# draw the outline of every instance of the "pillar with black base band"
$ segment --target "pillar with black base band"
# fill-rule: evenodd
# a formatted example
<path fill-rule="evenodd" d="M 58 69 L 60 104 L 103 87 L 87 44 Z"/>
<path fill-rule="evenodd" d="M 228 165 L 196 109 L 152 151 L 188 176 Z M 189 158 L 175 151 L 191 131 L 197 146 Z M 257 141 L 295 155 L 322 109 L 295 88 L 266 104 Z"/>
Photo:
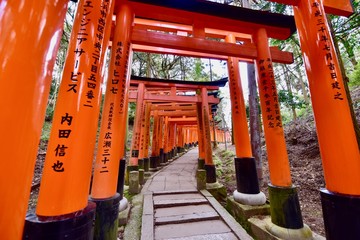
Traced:
<path fill-rule="evenodd" d="M 228 61 L 229 83 L 231 102 L 232 118 L 232 122 L 237 123 L 233 125 L 236 154 L 235 161 L 235 166 L 237 185 L 237 190 L 235 190 L 233 194 L 235 201 L 248 205 L 260 205 L 265 204 L 266 200 L 264 193 L 260 192 L 256 168 L 255 160 L 253 157 L 251 147 L 246 114 L 245 103 L 241 83 L 239 67 L 239 58 L 228 57 Z M 236 43 L 235 35 L 229 34 L 226 38 L 226 42 Z"/>
<path fill-rule="evenodd" d="M 210 115 L 208 100 L 207 89 L 202 87 L 201 91 L 202 107 L 202 123 L 204 131 L 204 135 L 205 157 L 205 164 L 204 168 L 206 171 L 206 175 L 207 183 L 215 183 L 216 181 L 216 169 L 214 163 L 213 164 L 212 153 L 211 141 L 210 132 L 210 126 L 209 113 Z"/>
<path fill-rule="evenodd" d="M 151 105 L 152 107 L 151 103 L 147 103 L 147 105 L 145 115 L 145 136 L 144 156 L 144 170 L 145 172 L 149 172 L 150 164 L 149 155 L 148 151 L 149 153 L 150 135 L 150 123 Z"/>
<path fill-rule="evenodd" d="M 158 144 L 158 140 L 159 136 L 158 137 L 159 125 L 159 119 L 158 110 L 155 110 L 153 120 L 154 118 L 153 125 L 153 131 L 152 144 L 150 162 L 150 171 L 157 171 L 159 154 Z"/>
<path fill-rule="evenodd" d="M 197 126 L 198 136 L 198 142 L 199 156 L 198 160 L 199 166 L 198 164 L 198 169 L 203 169 L 205 162 L 205 155 L 204 136 L 204 131 L 202 121 L 203 123 L 202 114 L 202 108 L 201 103 L 196 103 L 197 120 L 198 128 Z"/>
<path fill-rule="evenodd" d="M 137 93 L 136 110 L 132 137 L 131 146 L 129 164 L 127 168 L 126 174 L 126 178 L 125 182 L 129 184 L 130 186 L 129 180 L 129 176 L 131 171 L 137 171 L 139 170 L 138 165 L 138 160 L 140 155 L 141 127 L 144 111 L 144 98 L 145 88 L 144 83 L 139 83 L 137 90 Z"/>
<path fill-rule="evenodd" d="M 326 188 L 321 191 L 321 196 L 326 235 L 326 239 L 360 239 L 360 216 L 359 212 L 360 194 L 360 156 L 345 89 L 343 79 L 333 41 L 324 9 L 324 1 L 316 0 L 301 0 L 298 5 L 294 7 L 294 16 L 299 35 L 300 43 L 306 71 L 309 81 L 309 87 L 319 143 L 320 152 L 324 173 Z M 338 5 L 349 5 L 350 1 L 336 1 Z"/>
<path fill-rule="evenodd" d="M 265 29 L 261 28 L 253 35 L 253 39 L 258 49 L 258 56 L 256 60 L 256 64 L 258 73 L 258 84 L 260 97 L 260 101 L 264 130 L 265 139 L 267 150 L 270 174 L 269 195 L 270 201 L 271 221 L 266 227 L 271 233 L 280 238 L 287 239 L 312 239 L 312 234 L 310 228 L 302 223 L 302 218 L 296 190 L 291 181 L 290 169 L 280 111 L 279 103 L 274 76 L 273 68 L 268 41 L 267 33 Z"/>
<path fill-rule="evenodd" d="M 88 194 L 90 183 L 93 155 L 96 138 L 97 122 L 99 111 L 101 76 L 100 75 L 107 44 L 105 40 L 110 38 L 103 35 L 110 34 L 110 30 L 104 31 L 111 26 L 106 26 L 111 20 L 113 1 L 100 1 L 96 2 L 80 1 L 73 28 L 57 102 L 50 137 L 41 184 L 36 212 L 39 221 L 35 224 L 36 219 L 28 217 L 26 229 L 31 232 L 33 227 L 40 229 L 46 236 L 48 231 L 47 224 L 52 221 L 53 230 L 52 234 L 62 238 L 66 236 L 70 239 L 76 239 L 78 235 L 76 230 L 78 221 L 82 214 L 86 215 L 95 209 L 88 204 Z M 69 233 L 63 233 L 64 222 L 74 222 L 73 231 Z M 83 25 L 83 20 L 86 15 L 87 25 Z M 100 19 L 102 23 L 102 28 L 99 28 Z M 91 235 L 91 231 L 82 235 Z M 92 219 L 87 218 L 91 224 Z M 29 233 L 24 232 L 24 237 Z M 41 235 L 37 238 L 42 239 Z"/>
<path fill-rule="evenodd" d="M 0 121 L 2 128 L 2 140 L 0 146 L 1 157 L 0 166 L 4 170 L 0 176 L 0 191 L 3 195 L 0 199 L 0 226 L 1 238 L 5 240 L 21 239 L 28 202 L 36 157 L 50 89 L 52 74 L 57 52 L 62 34 L 63 24 L 69 0 L 51 1 L 30 1 L 20 0 L 18 1 L 1 1 L 0 22 L 1 35 L 0 40 L 0 78 L 3 85 L 0 89 L 0 102 L 1 116 Z"/>
<path fill-rule="evenodd" d="M 107 83 L 107 87 L 102 115 L 96 160 L 94 168 L 93 181 L 91 192 L 91 200 L 97 204 L 96 215 L 94 230 L 94 239 L 115 239 L 117 235 L 117 229 L 118 223 L 117 219 L 118 212 L 125 209 L 127 205 L 127 199 L 123 197 L 123 192 L 117 193 L 119 182 L 119 174 L 121 174 L 120 178 L 124 178 L 121 159 L 125 156 L 124 148 L 126 137 L 128 102 L 127 98 L 130 81 L 130 56 L 131 52 L 130 35 L 134 16 L 130 8 L 126 5 L 120 5 L 118 11 L 109 67 L 109 74 L 110 78 Z M 112 20 L 112 13 L 109 18 L 110 24 Z M 117 55 L 121 55 L 120 61 Z M 118 208 L 121 204 L 121 209 Z M 119 190 L 123 191 L 123 188 Z"/>

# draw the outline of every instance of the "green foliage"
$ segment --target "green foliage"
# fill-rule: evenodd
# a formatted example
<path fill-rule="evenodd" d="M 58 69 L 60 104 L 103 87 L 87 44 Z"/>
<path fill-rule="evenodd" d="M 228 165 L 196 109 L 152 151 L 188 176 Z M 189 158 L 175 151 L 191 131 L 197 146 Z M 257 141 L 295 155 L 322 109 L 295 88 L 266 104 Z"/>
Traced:
<path fill-rule="evenodd" d="M 349 85 L 351 87 L 359 86 L 360 84 L 360 61 L 359 61 L 355 68 L 355 69 L 352 73 L 349 78 L 350 78 Z"/>
<path fill-rule="evenodd" d="M 52 123 L 48 121 L 45 121 L 43 126 L 42 131 L 41 138 L 39 138 L 43 141 L 49 140 L 50 134 Z"/>
<path fill-rule="evenodd" d="M 298 95 L 290 94 L 285 90 L 279 90 L 278 92 L 279 102 L 287 107 L 296 107 L 294 108 L 300 109 L 304 107 L 305 105 L 305 103 Z"/>
<path fill-rule="evenodd" d="M 128 114 L 128 120 L 130 125 L 133 125 L 134 124 L 136 109 L 136 103 L 131 102 L 129 103 Z"/>

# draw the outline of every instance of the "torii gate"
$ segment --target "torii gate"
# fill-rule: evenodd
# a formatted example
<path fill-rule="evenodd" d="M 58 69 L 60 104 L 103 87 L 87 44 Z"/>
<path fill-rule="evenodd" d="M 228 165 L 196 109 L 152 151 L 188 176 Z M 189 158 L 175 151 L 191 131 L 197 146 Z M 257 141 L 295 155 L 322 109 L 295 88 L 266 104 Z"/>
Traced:
<path fill-rule="evenodd" d="M 7 14 L 1 15 L 0 24 L 4 37 L 1 42 L 1 79 L 14 79 L 18 81 L 8 81 L 7 88 L 2 88 L 0 103 L 5 116 L 13 116 L 13 122 L 2 117 L 2 126 L 8 126 L 3 130 L 2 159 L 14 159 L 12 169 L 3 161 L 1 167 L 8 170 L 1 175 L 1 183 L 8 182 L 7 186 L 1 186 L 1 191 L 6 197 L 0 200 L 2 208 L 1 232 L 5 239 L 21 238 L 34 161 L 42 124 L 54 61 L 54 55 L 59 45 L 61 28 L 66 10 L 66 0 L 61 0 L 51 5 L 40 2 L 31 6 L 22 1 L 8 2 L 4 8 Z M 85 151 L 94 147 L 99 101 L 99 88 L 105 51 L 109 37 L 114 0 L 98 1 L 80 1 L 71 39 L 56 111 L 49 147 L 53 155 L 47 156 L 37 212 L 42 221 L 33 224 L 46 226 L 46 219 L 66 219 L 61 224 L 80 218 L 91 223 L 95 205 L 87 200 L 91 173 L 92 151 Z M 349 114 L 341 77 L 327 25 L 322 0 L 298 0 L 295 9 L 296 20 L 306 61 L 313 101 L 328 191 L 322 192 L 326 228 L 328 237 L 336 237 L 339 232 L 351 236 L 360 236 L 357 226 L 359 216 L 354 209 L 359 209 L 360 169 L 359 153 Z M 117 15 L 112 57 L 109 74 L 112 79 L 108 84 L 107 105 L 103 122 L 110 131 L 103 131 L 101 140 L 107 141 L 98 158 L 109 164 L 107 154 L 113 158 L 112 164 L 116 164 L 122 153 L 116 153 L 108 146 L 109 142 L 115 146 L 122 142 L 124 134 L 115 128 L 124 121 L 128 81 L 127 72 L 131 43 L 146 41 L 145 36 L 163 40 L 164 35 L 141 35 L 136 41 L 132 31 L 133 9 L 137 16 L 147 16 L 154 19 L 195 26 L 194 39 L 178 37 L 174 40 L 169 37 L 169 48 L 179 44 L 183 50 L 205 51 L 197 47 L 191 47 L 187 44 L 207 44 L 209 54 L 218 54 L 215 44 L 198 38 L 204 36 L 204 22 L 210 28 L 251 34 L 258 46 L 268 37 L 285 38 L 294 30 L 291 18 L 253 11 L 241 10 L 241 14 L 231 6 L 223 6 L 197 1 L 187 1 L 195 5 L 184 4 L 184 1 L 145 1 L 159 6 L 133 1 L 118 1 L 115 11 Z M 260 73 L 263 61 L 273 57 L 266 44 L 260 47 L 261 56 L 254 45 L 239 46 L 220 43 L 228 57 L 258 58 Z M 319 47 L 317 23 L 321 24 L 325 48 Z M 112 187 L 107 195 L 108 199 L 116 205 L 116 187 Z M 33 26 L 44 26 L 24 33 L 23 23 Z M 309 70 L 321 63 L 320 72 L 314 73 Z M 91 224 L 84 228 L 84 234 L 91 234 Z M 19 142 L 19 135 L 23 144 L 20 152 L 15 142 Z M 14 224 L 10 228 L 3 224 L 4 219 Z M 324 84 L 316 79 L 330 80 L 331 85 Z M 18 96 L 13 92 L 21 93 L 24 100 L 20 102 Z M 86 26 L 81 24 L 82 17 L 86 15 Z M 203 8 L 204 3 L 217 8 Z M 17 208 L 21 218 L 12 213 Z M 21 37 L 24 41 L 14 41 L 14 37 Z M 26 60 L 35 58 L 35 62 L 29 64 Z M 333 111 L 322 111 L 322 105 Z M 327 119 L 332 119 L 332 125 L 327 124 Z M 88 37 L 91 30 L 96 36 Z M 340 130 L 332 127 L 345 126 Z M 280 183 L 288 177 L 279 178 Z M 336 177 L 343 176 L 342 182 Z M 269 74 L 270 68 L 263 72 Z M 172 3 L 177 9 L 170 8 Z M 30 44 L 37 47 L 27 48 Z M 310 26 L 307 30 L 301 26 Z M 110 135 L 115 138 L 108 141 Z M 61 222 L 54 220 L 55 225 Z M 31 229 L 31 219 L 28 223 Z"/>
<path fill-rule="evenodd" d="M 197 113 L 203 115 L 198 119 L 203 119 L 204 122 L 199 124 L 204 126 L 204 130 L 209 127 L 209 117 L 205 115 L 209 115 L 209 104 L 219 103 L 219 99 L 207 94 L 207 90 L 218 90 L 220 86 L 224 86 L 227 81 L 226 79 L 212 82 L 198 82 L 161 80 L 157 79 L 137 78 L 139 80 L 132 80 L 131 84 L 138 87 L 137 95 L 129 95 L 129 99 L 136 99 L 137 105 L 134 127 L 131 151 L 131 157 L 127 172 L 137 171 L 143 160 L 138 164 L 139 159 L 147 158 L 140 148 L 143 148 L 141 143 L 144 143 L 143 138 L 144 134 L 141 133 L 141 122 L 146 122 L 146 120 L 142 120 L 144 116 L 144 101 L 167 102 L 197 103 L 201 105 L 203 110 Z M 202 138 L 205 140 L 201 141 L 200 148 L 208 148 L 210 154 L 207 154 L 205 160 L 206 164 L 204 165 L 209 169 L 209 182 L 216 182 L 215 171 L 215 166 L 212 161 L 210 139 L 210 135 Z M 166 162 L 169 152 L 168 146 L 166 146 L 167 139 L 167 135 L 161 132 L 156 135 L 160 136 L 164 135 L 165 139 L 161 141 L 163 147 L 155 147 L 158 151 L 159 156 L 153 156 L 152 161 L 157 161 L 153 157 L 158 157 L 161 159 L 160 163 Z M 177 95 L 177 90 L 184 91 L 192 91 L 201 90 L 201 96 Z M 152 94 L 150 92 L 155 90 L 159 91 L 159 87 L 162 94 Z M 166 119 L 165 126 L 165 131 L 167 131 L 168 121 L 172 121 Z M 140 183 L 143 176 L 140 173 Z M 156 164 L 152 163 L 153 167 L 154 170 Z M 145 93 L 146 88 L 150 93 Z M 164 91 L 168 91 L 165 96 Z M 185 119 L 180 119 L 182 123 Z M 210 128 L 206 132 L 210 133 Z"/>

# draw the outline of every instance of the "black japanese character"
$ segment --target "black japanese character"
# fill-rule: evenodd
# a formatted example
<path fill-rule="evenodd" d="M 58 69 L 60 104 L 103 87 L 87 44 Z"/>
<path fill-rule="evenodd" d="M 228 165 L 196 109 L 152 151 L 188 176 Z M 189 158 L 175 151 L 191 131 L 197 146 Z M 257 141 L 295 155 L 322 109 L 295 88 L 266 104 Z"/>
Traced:
<path fill-rule="evenodd" d="M 59 130 L 58 135 L 59 138 L 68 138 L 70 136 L 71 130 L 69 129 L 65 129 L 67 130 Z"/>
<path fill-rule="evenodd" d="M 63 145 L 58 144 L 58 145 L 55 150 L 55 156 L 59 156 L 61 157 L 65 156 L 66 152 L 65 153 L 65 149 L 69 148 L 67 147 L 63 144 Z"/>
<path fill-rule="evenodd" d="M 71 126 L 73 118 L 73 116 L 70 116 L 67 112 L 64 117 L 63 115 L 61 118 L 61 124 L 65 123 L 66 122 L 68 126 Z"/>
<path fill-rule="evenodd" d="M 55 172 L 64 172 L 63 162 L 60 162 L 58 159 L 57 162 L 53 164 L 53 165 L 52 167 Z"/>

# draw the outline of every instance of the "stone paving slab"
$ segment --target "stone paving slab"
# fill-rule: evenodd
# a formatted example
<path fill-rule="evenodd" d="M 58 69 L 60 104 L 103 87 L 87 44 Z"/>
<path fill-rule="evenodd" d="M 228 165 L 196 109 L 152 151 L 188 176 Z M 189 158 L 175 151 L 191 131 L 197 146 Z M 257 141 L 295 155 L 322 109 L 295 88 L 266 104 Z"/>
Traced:
<path fill-rule="evenodd" d="M 187 237 L 199 235 L 216 234 L 227 233 L 231 233 L 231 229 L 221 220 L 208 220 L 210 221 L 192 222 L 191 223 L 173 224 L 155 226 L 155 239 L 167 239 L 172 238 Z"/>
<path fill-rule="evenodd" d="M 185 200 L 198 199 L 205 199 L 201 194 L 197 193 L 185 193 L 181 194 L 173 194 L 159 195 L 153 196 L 154 203 L 155 203 L 159 200 L 177 200 L 181 199 Z"/>
<path fill-rule="evenodd" d="M 216 213 L 216 211 L 208 204 L 200 204 L 202 205 L 192 206 L 181 206 L 169 208 L 163 208 L 155 209 L 155 218 L 172 216 L 176 216 L 186 214 L 205 213 L 209 212 Z"/>
<path fill-rule="evenodd" d="M 155 225 L 176 224 L 193 222 L 211 220 L 216 220 L 220 219 L 220 216 L 215 212 L 207 212 L 203 213 L 182 214 L 177 216 L 173 216 L 159 217 L 155 218 Z"/>
<path fill-rule="evenodd" d="M 252 239 L 249 235 L 245 234 L 240 237 L 240 233 L 245 232 L 240 225 L 237 225 L 226 217 L 220 204 L 217 205 L 211 202 L 216 201 L 207 191 L 199 193 L 196 188 L 196 174 L 198 153 L 197 149 L 193 149 L 152 175 L 145 184 L 142 190 L 144 196 L 142 228 L 141 230 L 142 240 L 164 239 L 175 240 L 215 240 Z"/>
<path fill-rule="evenodd" d="M 171 199 L 169 200 L 166 199 L 162 200 L 154 201 L 154 206 L 155 208 L 174 207 L 179 206 L 194 205 L 198 205 L 202 204 L 207 203 L 207 200 L 205 199 Z"/>
<path fill-rule="evenodd" d="M 222 234 L 208 234 L 204 235 L 187 237 L 175 238 L 169 238 L 165 240 L 238 240 L 238 238 L 232 233 L 224 233 Z"/>

